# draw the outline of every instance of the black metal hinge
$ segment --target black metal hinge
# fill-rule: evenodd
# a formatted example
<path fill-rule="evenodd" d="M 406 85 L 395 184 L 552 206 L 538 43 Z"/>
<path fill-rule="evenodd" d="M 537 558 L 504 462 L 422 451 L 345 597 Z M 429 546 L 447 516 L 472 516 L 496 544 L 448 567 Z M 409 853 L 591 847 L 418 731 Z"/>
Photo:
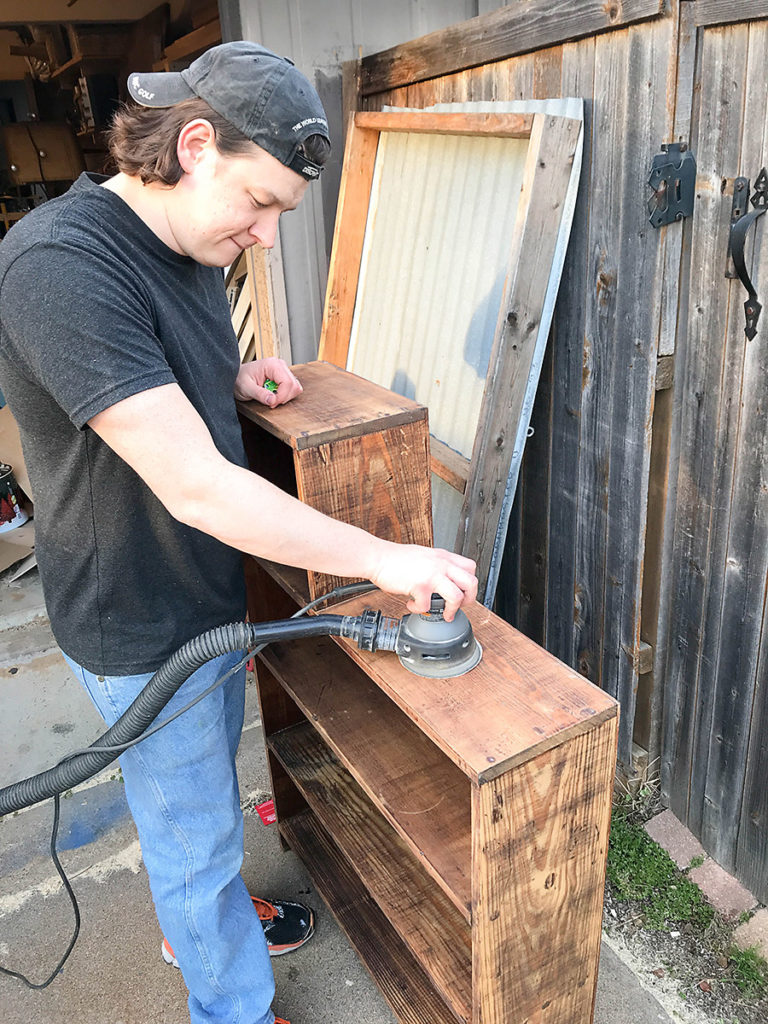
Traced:
<path fill-rule="evenodd" d="M 696 159 L 685 143 L 662 144 L 662 153 L 654 156 L 648 182 L 654 194 L 648 201 L 648 207 L 650 223 L 657 228 L 684 219 L 692 214 L 695 193 L 696 171 Z"/>

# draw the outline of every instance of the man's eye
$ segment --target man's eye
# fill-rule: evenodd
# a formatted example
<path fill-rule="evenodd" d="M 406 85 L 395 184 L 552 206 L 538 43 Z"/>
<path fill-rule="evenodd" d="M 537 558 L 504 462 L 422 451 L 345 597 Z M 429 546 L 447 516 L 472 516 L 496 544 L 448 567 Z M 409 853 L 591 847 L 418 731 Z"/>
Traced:
<path fill-rule="evenodd" d="M 267 204 L 258 201 L 255 197 L 251 197 L 253 206 L 257 209 L 261 209 L 266 208 Z"/>

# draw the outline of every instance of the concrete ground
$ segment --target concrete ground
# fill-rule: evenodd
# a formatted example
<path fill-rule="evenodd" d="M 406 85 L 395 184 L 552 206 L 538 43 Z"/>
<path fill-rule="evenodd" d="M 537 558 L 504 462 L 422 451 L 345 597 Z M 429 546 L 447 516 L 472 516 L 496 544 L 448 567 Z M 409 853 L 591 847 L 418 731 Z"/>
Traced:
<path fill-rule="evenodd" d="M 76 947 L 60 976 L 45 991 L 33 992 L 14 979 L 0 976 L 0 1018 L 4 1024 L 181 1024 L 187 1020 L 185 989 L 179 972 L 164 965 L 159 954 L 161 939 L 136 838 L 117 769 L 113 766 L 63 799 L 58 849 L 81 906 L 82 926 Z M 63 754 L 91 742 L 102 730 L 101 721 L 68 671 L 49 631 L 36 570 L 12 584 L 9 570 L 0 579 L 0 787 L 51 765 Z M 394 1024 L 395 1017 L 315 890 L 303 865 L 292 853 L 283 851 L 275 826 L 264 826 L 255 812 L 246 815 L 245 881 L 253 893 L 300 898 L 317 908 L 318 924 L 315 937 L 300 951 L 274 960 L 277 992 L 274 1010 L 293 1024 Z M 65 949 L 72 931 L 72 910 L 47 853 L 53 807 L 49 802 L 0 820 L 0 965 L 20 970 L 37 982 L 47 977 Z M 632 971 L 626 951 L 615 951 L 603 942 L 594 1024 L 671 1024 L 672 1018 L 651 992 L 652 981 Z M 268 796 L 268 781 L 256 695 L 251 686 L 248 695 L 245 729 L 239 755 L 239 772 L 243 803 L 249 805 Z M 675 1019 L 687 1019 L 682 1008 L 671 1007 Z"/>

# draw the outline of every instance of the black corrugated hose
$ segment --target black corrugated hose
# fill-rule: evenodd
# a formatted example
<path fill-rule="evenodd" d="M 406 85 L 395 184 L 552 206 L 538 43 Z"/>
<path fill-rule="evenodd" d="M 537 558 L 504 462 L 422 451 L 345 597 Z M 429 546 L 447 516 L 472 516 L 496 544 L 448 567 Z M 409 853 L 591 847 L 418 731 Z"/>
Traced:
<path fill-rule="evenodd" d="M 50 846 L 51 857 L 72 902 L 75 919 L 75 929 L 67 950 L 47 980 L 37 985 L 20 973 L 0 966 L 0 974 L 17 978 L 32 989 L 44 989 L 57 976 L 75 944 L 80 929 L 80 917 L 76 898 L 56 853 L 60 794 L 82 783 L 112 762 L 126 749 L 167 725 L 219 686 L 257 650 L 274 641 L 286 641 L 316 636 L 343 636 L 355 640 L 363 649 L 376 650 L 379 615 L 366 611 L 360 616 L 319 615 L 308 618 L 299 617 L 311 608 L 329 599 L 373 588 L 368 583 L 343 586 L 311 602 L 289 619 L 262 623 L 238 622 L 215 628 L 190 640 L 164 662 L 122 716 L 88 748 L 69 755 L 53 768 L 0 789 L 0 817 L 52 797 L 54 801 L 54 820 Z M 199 668 L 212 659 L 236 651 L 249 651 L 242 661 L 187 705 L 151 729 L 151 724 L 187 679 Z M 392 639 L 382 631 L 381 641 L 389 646 Z"/>
<path fill-rule="evenodd" d="M 321 615 L 310 618 L 281 620 L 264 623 L 239 622 L 215 628 L 190 640 L 164 662 L 130 706 L 111 728 L 90 745 L 99 748 L 129 743 L 144 732 L 191 674 L 210 660 L 224 654 L 279 640 L 283 641 L 314 636 L 344 635 L 354 636 L 357 619 L 349 616 Z M 87 749 L 68 758 L 59 764 L 39 774 L 12 784 L 0 790 L 0 816 L 16 811 L 73 788 L 92 776 L 116 759 L 118 752 Z"/>

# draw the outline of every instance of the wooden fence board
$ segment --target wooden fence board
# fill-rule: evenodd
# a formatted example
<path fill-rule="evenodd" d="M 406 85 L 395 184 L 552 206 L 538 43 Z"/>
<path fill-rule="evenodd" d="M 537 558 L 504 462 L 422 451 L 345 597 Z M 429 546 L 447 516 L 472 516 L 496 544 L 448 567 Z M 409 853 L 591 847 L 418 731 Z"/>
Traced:
<path fill-rule="evenodd" d="M 669 586 L 674 598 L 670 603 L 669 659 L 667 664 L 661 771 L 663 793 L 675 813 L 697 833 L 701 823 L 701 803 L 689 805 L 689 786 L 694 766 L 692 759 L 695 731 L 703 726 L 696 718 L 697 706 L 704 715 L 710 695 L 700 691 L 699 670 L 703 649 L 703 623 L 711 576 L 711 511 L 716 501 L 726 502 L 730 488 L 718 499 L 717 487 L 727 484 L 718 450 L 728 435 L 733 412 L 727 400 L 721 403 L 722 381 L 728 377 L 724 340 L 727 336 L 727 303 L 723 301 L 723 256 L 730 218 L 730 201 L 721 198 L 721 178 L 737 174 L 748 37 L 742 29 L 707 30 L 703 39 L 702 76 L 707 82 L 707 96 L 702 100 L 694 143 L 699 167 L 691 244 L 696 270 L 691 276 L 685 349 L 677 355 L 676 396 L 680 409 L 676 523 Z"/>
<path fill-rule="evenodd" d="M 768 0 L 697 0 L 689 5 L 694 9 L 695 24 L 699 26 L 708 26 L 764 18 L 768 18 Z"/>
<path fill-rule="evenodd" d="M 627 37 L 626 85 L 628 129 L 624 134 L 622 184 L 615 196 L 622 210 L 620 235 L 616 243 L 618 259 L 617 291 L 610 392 L 612 396 L 608 490 L 605 585 L 602 628 L 602 687 L 619 699 L 623 710 L 619 742 L 620 760 L 630 766 L 637 687 L 640 640 L 640 616 L 653 408 L 665 237 L 649 225 L 645 204 L 635 200 L 644 195 L 650 155 L 661 138 L 669 138 L 673 128 L 673 111 L 666 100 L 670 77 L 674 80 L 676 21 L 671 18 L 615 35 Z"/>
<path fill-rule="evenodd" d="M 657 393 L 654 412 L 649 494 L 649 517 L 645 553 L 641 624 L 641 638 L 652 646 L 653 670 L 639 680 L 638 701 L 647 711 L 647 724 L 640 723 L 640 734 L 634 740 L 648 750 L 649 762 L 657 773 L 661 758 L 664 699 L 671 605 L 676 596 L 668 584 L 669 568 L 672 564 L 677 481 L 674 469 L 679 460 L 679 431 L 674 428 L 675 416 L 674 390 L 671 386 L 663 395 Z M 692 218 L 686 218 L 677 232 L 673 226 L 663 229 L 666 233 L 659 334 L 659 358 L 671 365 L 673 385 L 677 367 L 678 333 L 684 341 L 688 320 L 690 291 Z M 678 66 L 674 92 L 675 121 L 673 138 L 690 144 L 698 123 L 693 97 L 700 57 L 691 3 L 681 1 L 679 8 Z M 657 390 L 660 382 L 657 362 Z"/>
<path fill-rule="evenodd" d="M 627 115 L 628 99 L 624 85 L 628 55 L 628 33 L 622 32 L 609 34 L 595 50 L 591 180 L 589 184 L 590 210 L 587 244 L 588 266 L 582 390 L 577 515 L 574 636 L 575 646 L 571 662 L 592 681 L 602 686 L 602 664 L 601 651 L 606 562 L 608 490 L 610 476 L 611 400 L 611 371 L 615 360 L 621 364 L 614 349 L 619 254 L 615 241 L 621 237 L 621 184 L 623 176 L 623 151 L 613 133 L 613 127 L 623 124 Z"/>
<path fill-rule="evenodd" d="M 364 95 L 379 93 L 387 89 L 453 73 L 459 70 L 512 57 L 655 17 L 664 10 L 664 0 L 616 0 L 608 6 L 601 0 L 583 0 L 577 5 L 570 0 L 529 0 L 525 3 L 511 5 L 364 58 L 361 63 L 361 88 Z"/>
<path fill-rule="evenodd" d="M 590 39 L 564 47 L 562 65 L 562 94 L 590 97 L 585 106 L 584 150 L 581 176 L 569 248 L 566 258 L 555 313 L 552 339 L 554 376 L 553 381 L 550 505 L 546 595 L 547 616 L 544 629 L 547 648 L 569 664 L 576 665 L 574 625 L 575 579 L 578 521 L 577 512 L 583 377 L 585 362 L 585 319 L 591 291 L 587 286 L 588 264 L 588 237 L 592 159 L 594 106 L 591 99 L 594 86 L 596 40 Z"/>

